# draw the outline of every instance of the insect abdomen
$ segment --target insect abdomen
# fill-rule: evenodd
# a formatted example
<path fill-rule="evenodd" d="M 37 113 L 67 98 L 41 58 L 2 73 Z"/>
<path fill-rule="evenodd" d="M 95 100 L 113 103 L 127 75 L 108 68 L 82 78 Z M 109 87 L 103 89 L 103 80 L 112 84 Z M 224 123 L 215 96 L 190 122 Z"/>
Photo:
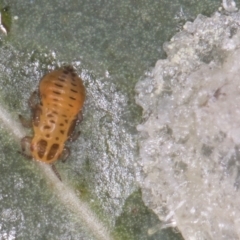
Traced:
<path fill-rule="evenodd" d="M 85 98 L 85 89 L 81 80 L 74 71 L 72 67 L 65 67 L 65 68 L 53 71 L 44 76 L 41 80 L 39 86 L 39 92 L 41 100 L 41 103 L 39 107 L 41 112 L 39 121 L 37 125 L 34 125 L 34 135 L 31 146 L 33 158 L 44 162 L 51 163 L 57 160 L 60 156 L 63 150 L 65 142 L 67 141 L 75 126 L 78 113 L 82 110 L 83 105 Z"/>

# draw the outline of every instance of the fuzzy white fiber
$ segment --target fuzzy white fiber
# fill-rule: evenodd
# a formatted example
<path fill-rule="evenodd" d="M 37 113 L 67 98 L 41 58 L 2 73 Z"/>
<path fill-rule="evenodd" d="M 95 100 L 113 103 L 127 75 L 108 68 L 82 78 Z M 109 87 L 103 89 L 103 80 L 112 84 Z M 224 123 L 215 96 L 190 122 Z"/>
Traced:
<path fill-rule="evenodd" d="M 240 125 L 240 30 L 240 12 L 224 15 L 217 13 L 210 18 L 199 15 L 193 23 L 187 22 L 184 29 L 163 46 L 168 56 L 166 60 L 159 60 L 153 70 L 136 85 L 136 101 L 144 109 L 144 121 L 138 128 L 140 135 L 139 143 L 140 147 L 140 157 L 139 162 L 142 171 L 138 175 L 138 180 L 143 190 L 143 197 L 145 202 L 162 220 L 177 226 L 186 240 L 235 240 L 240 239 Z"/>

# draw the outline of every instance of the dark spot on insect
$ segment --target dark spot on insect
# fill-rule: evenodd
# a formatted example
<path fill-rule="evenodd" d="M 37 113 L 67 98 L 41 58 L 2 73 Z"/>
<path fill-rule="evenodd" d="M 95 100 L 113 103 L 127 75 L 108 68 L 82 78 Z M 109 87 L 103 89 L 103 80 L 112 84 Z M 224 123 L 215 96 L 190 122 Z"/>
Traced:
<path fill-rule="evenodd" d="M 77 91 L 73 89 L 70 89 L 72 92 L 77 93 Z"/>
<path fill-rule="evenodd" d="M 58 102 L 58 99 L 55 98 L 52 100 Z"/>
<path fill-rule="evenodd" d="M 64 124 L 62 123 L 60 123 L 60 126 L 64 126 Z"/>
<path fill-rule="evenodd" d="M 67 104 L 71 107 L 73 107 L 73 105 L 71 104 Z"/>
<path fill-rule="evenodd" d="M 77 99 L 73 97 L 69 97 L 70 99 L 75 100 Z"/>
<path fill-rule="evenodd" d="M 63 85 L 55 83 L 53 84 L 58 87 L 63 87 Z"/>
<path fill-rule="evenodd" d="M 74 77 L 78 76 L 77 75 L 76 73 L 72 72 L 71 73 L 72 78 L 73 76 L 72 80 L 75 81 Z"/>
<path fill-rule="evenodd" d="M 67 118 L 65 121 L 66 125 L 68 122 Z"/>
<path fill-rule="evenodd" d="M 52 113 L 57 115 L 59 113 L 56 111 L 52 111 Z"/>
<path fill-rule="evenodd" d="M 64 130 L 60 130 L 60 133 L 63 134 L 64 134 L 65 131 Z"/>
<path fill-rule="evenodd" d="M 53 93 L 60 95 L 61 95 L 61 92 L 53 91 Z"/>
<path fill-rule="evenodd" d="M 50 120 L 51 123 L 55 124 L 55 121 L 54 120 Z"/>
<path fill-rule="evenodd" d="M 47 145 L 47 141 L 46 141 L 42 139 L 43 140 L 40 140 L 37 144 L 37 150 L 39 158 L 42 158 L 43 157 L 46 150 Z"/>
<path fill-rule="evenodd" d="M 77 86 L 75 83 L 71 82 L 72 86 Z"/>
<path fill-rule="evenodd" d="M 53 104 L 54 107 L 58 107 L 57 104 Z"/>
<path fill-rule="evenodd" d="M 43 106 L 42 102 L 40 102 L 40 105 Z"/>
<path fill-rule="evenodd" d="M 68 74 L 70 72 L 66 69 L 64 70 L 63 71 L 64 74 Z"/>
<path fill-rule="evenodd" d="M 56 139 L 57 142 L 59 139 L 59 137 L 54 138 Z"/>
<path fill-rule="evenodd" d="M 51 147 L 47 155 L 47 159 L 49 162 L 52 158 L 53 159 L 57 152 L 59 147 L 59 144 L 55 144 L 55 142 Z"/>
<path fill-rule="evenodd" d="M 59 78 L 58 76 L 58 80 L 62 82 L 65 82 L 65 77 L 64 79 L 61 75 Z"/>
<path fill-rule="evenodd" d="M 45 124 L 44 129 L 50 129 L 51 127 L 47 125 L 46 126 Z"/>
<path fill-rule="evenodd" d="M 50 136 L 50 134 L 46 134 L 46 137 L 49 138 Z"/>
<path fill-rule="evenodd" d="M 66 118 L 68 116 L 64 114 L 62 116 Z"/>
<path fill-rule="evenodd" d="M 47 117 L 55 117 L 51 114 L 47 114 Z"/>

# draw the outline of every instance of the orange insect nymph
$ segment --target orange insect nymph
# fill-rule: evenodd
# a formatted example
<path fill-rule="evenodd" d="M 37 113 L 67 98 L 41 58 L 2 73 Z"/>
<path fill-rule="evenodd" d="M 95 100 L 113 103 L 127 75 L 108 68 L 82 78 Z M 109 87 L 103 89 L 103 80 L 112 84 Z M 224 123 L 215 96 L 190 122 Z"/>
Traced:
<path fill-rule="evenodd" d="M 75 137 L 73 133 L 76 124 L 82 120 L 82 109 L 85 98 L 85 90 L 81 78 L 79 78 L 71 66 L 67 66 L 56 70 L 55 70 L 47 74 L 40 80 L 39 87 L 39 91 L 40 103 L 35 103 L 37 94 L 35 91 L 29 99 L 29 103 L 33 114 L 31 123 L 27 121 L 20 115 L 20 119 L 24 127 L 31 125 L 33 126 L 34 133 L 34 137 L 24 137 L 21 142 L 23 153 L 26 148 L 26 144 L 30 144 L 31 157 L 35 159 L 49 164 L 54 162 L 58 159 L 64 157 L 69 150 L 65 147 L 65 143 L 68 139 L 72 139 Z"/>

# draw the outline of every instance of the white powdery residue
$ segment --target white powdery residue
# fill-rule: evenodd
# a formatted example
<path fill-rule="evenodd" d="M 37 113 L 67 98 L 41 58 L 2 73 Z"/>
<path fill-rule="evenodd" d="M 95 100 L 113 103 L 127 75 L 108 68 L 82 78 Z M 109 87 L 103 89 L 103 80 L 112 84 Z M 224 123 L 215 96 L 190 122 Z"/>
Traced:
<path fill-rule="evenodd" d="M 110 235 L 109 230 L 102 224 L 94 213 L 89 207 L 88 205 L 81 201 L 81 200 L 69 186 L 60 181 L 53 171 L 50 165 L 45 164 L 38 161 L 37 163 L 48 180 L 61 201 L 65 207 L 70 209 L 74 213 L 78 216 L 79 222 L 80 224 L 84 224 L 95 237 L 100 240 L 109 240 L 114 239 Z M 7 112 L 7 110 L 0 106 L 0 120 L 4 125 L 9 132 L 12 133 L 17 140 L 20 141 L 20 139 L 26 135 L 26 133 L 20 125 L 21 124 L 12 119 L 14 118 Z"/>
<path fill-rule="evenodd" d="M 240 14 L 236 13 L 226 16 L 216 13 L 211 19 L 201 15 L 192 23 L 188 22 L 185 26 L 183 31 L 172 38 L 171 42 L 166 43 L 164 47 L 169 57 L 165 60 L 159 60 L 151 74 L 137 84 L 136 89 L 136 102 L 143 107 L 145 121 L 137 128 L 140 133 L 140 159 L 139 164 L 143 173 L 136 174 L 142 188 L 144 201 L 163 221 L 174 222 L 186 240 L 208 239 L 213 240 L 235 240 L 240 239 L 240 222 L 238 218 L 240 214 L 240 176 L 239 164 L 240 158 L 240 83 L 239 79 L 240 73 L 240 34 L 238 30 Z M 180 208 L 175 208 L 183 202 Z"/>

